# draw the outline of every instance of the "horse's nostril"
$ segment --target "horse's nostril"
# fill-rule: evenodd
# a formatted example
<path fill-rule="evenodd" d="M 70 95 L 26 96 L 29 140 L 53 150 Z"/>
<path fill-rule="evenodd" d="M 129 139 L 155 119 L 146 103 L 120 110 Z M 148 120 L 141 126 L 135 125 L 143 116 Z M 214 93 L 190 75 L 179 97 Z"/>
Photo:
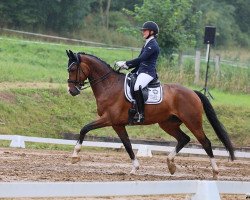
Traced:
<path fill-rule="evenodd" d="M 74 92 L 70 89 L 68 91 L 72 96 Z"/>
<path fill-rule="evenodd" d="M 80 94 L 80 91 L 75 88 L 74 89 L 70 89 L 68 90 L 69 92 L 72 96 L 76 96 L 76 95 Z"/>

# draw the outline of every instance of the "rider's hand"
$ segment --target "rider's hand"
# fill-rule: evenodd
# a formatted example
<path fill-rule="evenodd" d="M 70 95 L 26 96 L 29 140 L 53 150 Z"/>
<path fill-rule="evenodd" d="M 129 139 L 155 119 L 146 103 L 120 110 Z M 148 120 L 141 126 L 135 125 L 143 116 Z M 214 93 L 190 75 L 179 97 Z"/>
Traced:
<path fill-rule="evenodd" d="M 128 66 L 126 65 L 126 61 L 118 61 L 115 63 L 119 68 L 124 69 L 128 69 Z"/>

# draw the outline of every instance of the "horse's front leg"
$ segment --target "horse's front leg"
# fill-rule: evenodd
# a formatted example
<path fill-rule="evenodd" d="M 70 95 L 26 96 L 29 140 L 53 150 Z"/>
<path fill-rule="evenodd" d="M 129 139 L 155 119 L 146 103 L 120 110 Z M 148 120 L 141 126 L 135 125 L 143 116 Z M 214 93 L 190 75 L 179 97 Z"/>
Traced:
<path fill-rule="evenodd" d="M 130 158 L 131 158 L 132 164 L 132 169 L 130 173 L 131 174 L 135 174 L 136 172 L 139 168 L 139 163 L 137 159 L 135 157 L 129 137 L 125 128 L 125 126 L 113 126 L 113 128 L 118 135 L 122 142 L 127 152 L 128 153 Z"/>
<path fill-rule="evenodd" d="M 82 144 L 85 136 L 90 130 L 93 130 L 99 128 L 104 127 L 109 125 L 107 121 L 105 118 L 101 118 L 97 120 L 90 123 L 86 125 L 81 129 L 79 138 L 77 143 L 74 149 L 74 151 L 72 155 L 72 159 L 71 163 L 73 164 L 80 161 L 79 153 L 81 149 Z"/>

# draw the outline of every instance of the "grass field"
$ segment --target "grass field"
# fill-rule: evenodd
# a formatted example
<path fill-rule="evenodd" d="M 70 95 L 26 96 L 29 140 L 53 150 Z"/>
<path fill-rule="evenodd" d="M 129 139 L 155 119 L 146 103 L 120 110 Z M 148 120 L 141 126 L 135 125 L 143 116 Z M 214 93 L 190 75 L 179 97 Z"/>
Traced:
<path fill-rule="evenodd" d="M 132 55 L 137 53 L 130 50 L 115 50 L 96 47 L 87 47 L 72 45 L 47 43 L 22 40 L 15 38 L 10 38 L 2 37 L 0 40 L 1 44 L 0 51 L 0 61 L 1 71 L 0 82 L 6 82 L 4 81 L 13 82 L 17 81 L 30 82 L 48 82 L 65 83 L 66 79 L 67 73 L 66 69 L 68 61 L 65 50 L 70 49 L 75 52 L 84 52 L 95 55 L 100 57 L 112 66 L 118 59 L 132 58 Z"/>
<path fill-rule="evenodd" d="M 12 38 L 2 37 L 0 40 L 1 44 L 0 51 L 0 89 L 0 134 L 17 134 L 33 136 L 60 138 L 62 133 L 78 133 L 82 126 L 96 118 L 96 107 L 94 98 L 91 90 L 84 91 L 81 95 L 74 97 L 70 96 L 67 92 L 67 87 L 65 83 L 68 77 L 67 70 L 67 58 L 65 52 L 66 49 L 70 49 L 76 52 L 83 51 L 98 56 L 107 62 L 111 64 L 118 60 L 126 60 L 136 56 L 139 53 L 128 50 L 109 49 L 94 47 L 86 47 L 63 44 L 53 44 L 30 42 L 24 41 L 17 38 Z M 211 89 L 210 91 L 215 98 L 212 103 L 221 121 L 227 129 L 233 141 L 238 147 L 243 146 L 249 146 L 250 138 L 250 94 L 223 92 L 217 89 Z M 128 131 L 131 138 L 135 138 L 159 140 L 175 140 L 159 129 L 157 125 L 148 126 L 128 127 Z M 189 85 L 189 81 L 181 81 L 189 78 L 179 76 L 178 79 L 168 72 L 161 69 L 160 73 L 168 74 L 169 76 L 161 75 L 161 82 L 177 81 L 193 89 L 200 89 L 200 86 Z M 116 135 L 111 128 L 104 128 L 98 130 L 92 131 L 88 134 L 94 135 L 115 137 Z M 204 118 L 204 128 L 208 136 L 214 144 L 220 144 L 205 117 Z M 35 83 L 32 85 L 26 88 L 26 83 Z M 182 130 L 188 131 L 184 126 Z M 192 137 L 193 142 L 197 140 Z M 51 87 L 47 85 L 51 82 Z"/>

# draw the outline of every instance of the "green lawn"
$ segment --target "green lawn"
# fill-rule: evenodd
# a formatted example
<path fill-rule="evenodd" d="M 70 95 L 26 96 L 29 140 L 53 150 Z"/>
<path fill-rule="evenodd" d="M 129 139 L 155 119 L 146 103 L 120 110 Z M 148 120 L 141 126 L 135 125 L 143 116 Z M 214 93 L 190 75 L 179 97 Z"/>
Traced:
<path fill-rule="evenodd" d="M 108 48 L 92 47 L 61 44 L 57 44 L 40 42 L 23 40 L 16 38 L 12 38 L 0 37 L 0 63 L 1 71 L 0 82 L 6 82 L 4 81 L 13 82 L 17 81 L 30 82 L 54 82 L 65 83 L 66 81 L 67 72 L 66 70 L 68 58 L 65 51 L 70 49 L 74 52 L 85 52 L 99 57 L 108 63 L 112 66 L 114 65 L 115 61 L 129 59 L 138 54 L 137 52 L 130 50 L 115 50 Z"/>

